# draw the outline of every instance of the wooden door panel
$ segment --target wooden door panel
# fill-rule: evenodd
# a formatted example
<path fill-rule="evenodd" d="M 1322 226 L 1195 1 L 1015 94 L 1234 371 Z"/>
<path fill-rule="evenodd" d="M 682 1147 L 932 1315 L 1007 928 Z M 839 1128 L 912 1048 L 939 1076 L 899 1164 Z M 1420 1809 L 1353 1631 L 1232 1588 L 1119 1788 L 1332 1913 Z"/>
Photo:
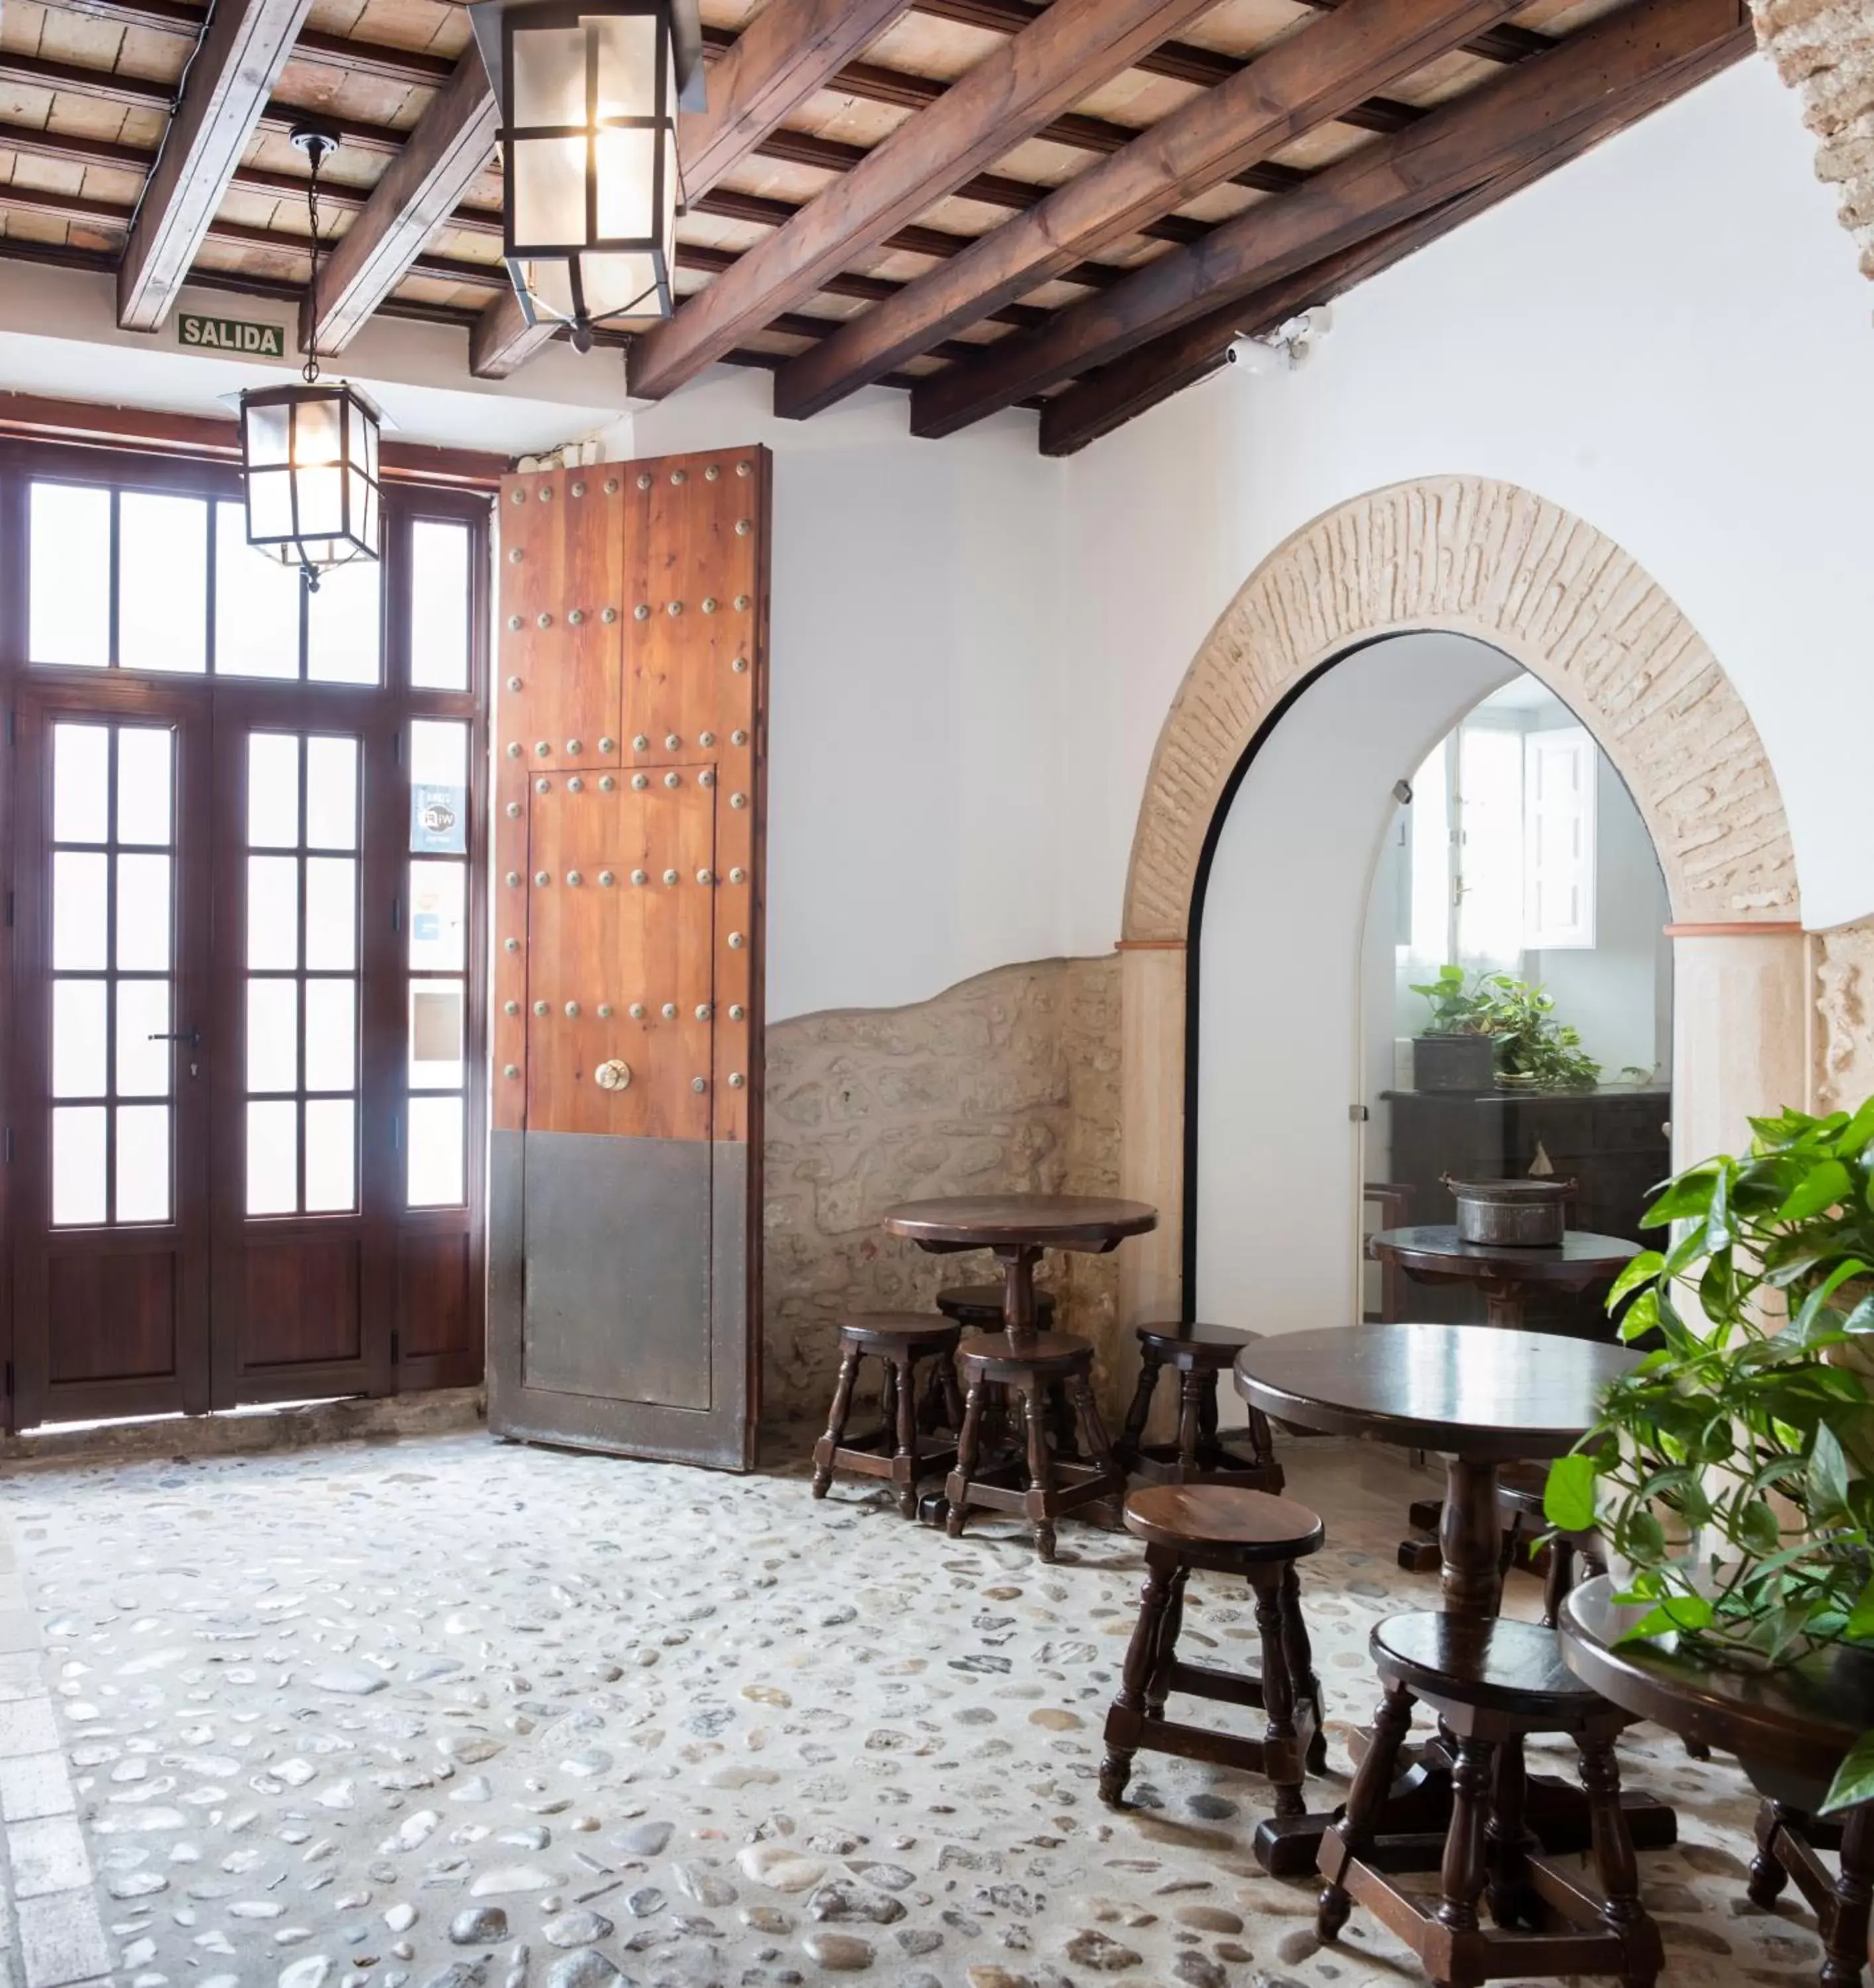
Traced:
<path fill-rule="evenodd" d="M 174 1249 L 91 1249 L 79 1253 L 52 1254 L 47 1263 L 47 1306 L 54 1327 L 49 1338 L 46 1378 L 51 1391 L 117 1381 L 172 1381 L 178 1378 L 180 1267 Z"/>
<path fill-rule="evenodd" d="M 529 845 L 535 864 L 529 891 L 528 1123 L 531 1129 L 695 1140 L 709 1138 L 712 1122 L 713 793 L 672 770 L 646 788 L 606 793 L 563 780 L 536 782 Z M 608 1060 L 623 1062 L 629 1077 L 621 1088 L 604 1088 L 597 1073 Z"/>
<path fill-rule="evenodd" d="M 208 730 L 201 700 L 188 689 L 113 681 L 31 687 L 18 704 L 12 1107 L 16 1151 L 12 1202 L 15 1330 L 15 1425 L 206 1408 L 208 1305 L 205 1056 L 169 1036 L 207 1023 Z"/>
<path fill-rule="evenodd" d="M 504 490 L 496 837 L 495 1068 L 490 1219 L 490 1425 L 505 1433 L 743 1467 L 752 1458 L 757 1370 L 762 779 L 769 458 L 747 450 L 511 478 Z"/>
<path fill-rule="evenodd" d="M 515 482 L 501 510 L 504 563 L 501 655 L 503 685 L 516 678 L 502 713 L 525 725 L 525 735 L 504 736 L 504 745 L 532 769 L 614 769 L 618 765 L 623 622 L 621 519 L 625 503 L 621 475 L 616 466 L 597 471 L 552 472 Z"/>

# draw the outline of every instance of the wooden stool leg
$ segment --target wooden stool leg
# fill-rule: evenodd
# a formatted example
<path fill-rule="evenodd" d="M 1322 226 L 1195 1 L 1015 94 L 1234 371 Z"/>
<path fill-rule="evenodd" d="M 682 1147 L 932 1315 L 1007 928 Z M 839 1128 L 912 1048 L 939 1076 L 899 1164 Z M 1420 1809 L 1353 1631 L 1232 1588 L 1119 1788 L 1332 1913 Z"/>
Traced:
<path fill-rule="evenodd" d="M 1053 1466 L 1054 1454 L 1047 1439 L 1045 1387 L 1031 1375 L 1023 1382 L 1012 1385 L 1009 1391 L 1018 1405 L 1026 1433 L 1027 1466 L 1031 1511 L 1034 1511 L 1034 1547 L 1039 1558 L 1050 1564 L 1056 1557 L 1057 1542 L 1054 1522 L 1041 1508 L 1041 1500 L 1050 1499 L 1055 1487 Z"/>
<path fill-rule="evenodd" d="M 815 1499 L 824 1498 L 831 1483 L 834 1454 L 842 1444 L 861 1356 L 857 1350 L 848 1348 L 843 1351 L 827 1430 L 815 1446 L 811 1491 Z"/>
<path fill-rule="evenodd" d="M 918 1433 L 915 1381 L 916 1356 L 907 1351 L 898 1356 L 892 1364 L 896 1376 L 895 1398 L 896 1405 L 897 1445 L 892 1462 L 892 1481 L 901 1516 L 909 1520 L 916 1517 L 916 1486 L 918 1474 Z"/>
<path fill-rule="evenodd" d="M 918 1412 L 918 1425 L 922 1433 L 931 1434 L 942 1428 L 956 1428 L 957 1424 L 945 1421 L 947 1403 L 942 1384 L 943 1368 L 948 1364 L 946 1356 L 940 1354 L 932 1357 Z"/>
<path fill-rule="evenodd" d="M 1202 1377 L 1194 1371 L 1186 1370 L 1179 1376 L 1179 1418 L 1177 1439 L 1177 1462 L 1172 1482 L 1180 1483 L 1192 1482 L 1199 1476 L 1199 1452 L 1201 1442 L 1203 1398 Z"/>
<path fill-rule="evenodd" d="M 1523 1736 L 1519 1733 L 1500 1742 L 1485 1844 L 1488 1878 L 1487 1901 L 1493 1919 L 1502 1928 L 1531 1922 L 1527 1854 L 1535 1840 L 1524 1826 L 1526 1780 Z"/>
<path fill-rule="evenodd" d="M 1396 1771 L 1399 1756 L 1410 1727 L 1414 1699 L 1402 1682 L 1389 1682 L 1373 1721 L 1370 1743 L 1355 1772 L 1342 1815 L 1328 1833 L 1338 1845 L 1323 1839 L 1323 1871 L 1332 1871 L 1318 1898 L 1317 1932 L 1324 1942 L 1336 1939 L 1351 1912 L 1351 1896 L 1337 1878 L 1348 1863 L 1368 1853 Z"/>
<path fill-rule="evenodd" d="M 1542 1627 L 1552 1629 L 1557 1626 L 1561 1604 L 1576 1584 L 1576 1550 L 1573 1541 L 1558 1535 L 1551 1541 L 1549 1563 L 1544 1582 Z"/>
<path fill-rule="evenodd" d="M 1104 1733 L 1107 1749 L 1100 1773 L 1098 1791 L 1102 1801 L 1117 1807 L 1122 1800 L 1142 1723 L 1147 1715 L 1147 1694 L 1158 1671 L 1162 1629 L 1182 1584 L 1175 1579 L 1181 1570 L 1174 1556 L 1155 1546 L 1147 1549 L 1145 1581 L 1142 1592 L 1138 1614 L 1122 1667 L 1121 1686 L 1108 1711 Z"/>
<path fill-rule="evenodd" d="M 1874 1898 L 1874 1827 L 1870 1827 L 1869 1808 L 1864 1806 L 1849 1812 L 1844 1826 L 1833 1908 L 1825 1930 L 1825 1964 L 1821 1973 L 1819 1988 L 1860 1988 L 1864 1962 L 1867 1955 L 1871 1899 Z"/>
<path fill-rule="evenodd" d="M 1775 1838 L 1779 1830 L 1793 1814 L 1782 1804 L 1766 1800 L 1759 1806 L 1754 1832 L 1757 1850 L 1749 1868 L 1747 1895 L 1751 1903 L 1764 1910 L 1771 1909 L 1787 1885 L 1789 1875 L 1775 1851 Z"/>
<path fill-rule="evenodd" d="M 1275 1790 L 1274 1814 L 1279 1817 L 1300 1815 L 1306 1811 L 1301 1790 L 1303 1772 L 1294 1720 L 1295 1683 L 1290 1672 L 1289 1640 L 1284 1635 L 1281 1574 L 1271 1568 L 1252 1578 L 1257 1624 L 1260 1641 L 1262 1698 L 1267 1716 L 1264 1743 L 1268 1758 L 1267 1773 Z"/>
<path fill-rule="evenodd" d="M 1485 1838 L 1495 1743 L 1474 1736 L 1458 1736 L 1452 1774 L 1453 1803 L 1440 1875 L 1440 1901 L 1435 1912 L 1439 1922 L 1453 1932 L 1474 1932 L 1479 1925 L 1477 1906 L 1485 1882 Z"/>
<path fill-rule="evenodd" d="M 1248 1427 L 1252 1456 L 1258 1466 L 1266 1468 L 1276 1468 L 1276 1462 L 1270 1425 L 1266 1415 L 1259 1409 L 1251 1407 L 1248 1412 Z"/>
<path fill-rule="evenodd" d="M 1170 1576 L 1170 1599 L 1161 1619 L 1156 1653 L 1146 1692 L 1146 1712 L 1150 1719 L 1162 1719 L 1170 1692 L 1171 1677 L 1176 1659 L 1176 1650 L 1182 1629 L 1189 1568 L 1181 1564 L 1174 1566 Z"/>
<path fill-rule="evenodd" d="M 1326 1771 L 1325 1718 L 1319 1682 L 1313 1665 L 1311 1645 L 1302 1608 L 1298 1573 L 1292 1560 L 1284 1569 L 1280 1593 L 1283 1644 L 1295 1694 L 1312 1706 L 1315 1729 L 1304 1763 L 1308 1772 L 1319 1776 Z"/>
<path fill-rule="evenodd" d="M 940 1354 L 935 1361 L 937 1384 L 941 1389 L 945 1412 L 940 1425 L 960 1434 L 963 1417 L 963 1402 L 953 1360 L 949 1354 Z"/>
<path fill-rule="evenodd" d="M 1118 1445 L 1119 1452 L 1128 1467 L 1136 1465 L 1162 1363 L 1154 1350 L 1142 1349 L 1142 1361 L 1138 1379 L 1124 1425 Z"/>
<path fill-rule="evenodd" d="M 974 1378 L 969 1388 L 959 1434 L 957 1459 L 946 1484 L 947 1511 L 945 1519 L 946 1535 L 953 1539 L 962 1536 L 967 1511 L 969 1486 L 979 1459 L 986 1384 L 981 1378 Z"/>
<path fill-rule="evenodd" d="M 1639 1898 L 1637 1861 L 1620 1796 L 1619 1776 L 1612 1734 L 1585 1735 L 1579 1742 L 1580 1777 L 1589 1804 L 1592 1858 L 1602 1895 L 1602 1919 L 1608 1930 L 1628 1942 L 1649 1922 Z M 1659 1966 L 1658 1936 L 1653 1933 L 1652 1966 L 1639 1966 L 1622 1976 L 1623 1988 L 1652 1988 Z"/>
<path fill-rule="evenodd" d="M 897 1420 L 898 1372 L 895 1364 L 888 1355 L 879 1355 L 880 1370 L 879 1412 L 881 1426 L 881 1448 L 889 1450 Z"/>

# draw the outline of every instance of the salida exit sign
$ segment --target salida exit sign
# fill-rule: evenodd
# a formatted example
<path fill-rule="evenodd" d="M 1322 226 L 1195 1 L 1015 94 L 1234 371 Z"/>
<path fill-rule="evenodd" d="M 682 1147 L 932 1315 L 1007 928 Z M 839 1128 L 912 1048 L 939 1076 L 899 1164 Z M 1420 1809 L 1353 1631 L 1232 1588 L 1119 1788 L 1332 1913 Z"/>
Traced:
<path fill-rule="evenodd" d="M 285 330 L 280 325 L 182 313 L 178 318 L 179 343 L 185 347 L 256 357 L 280 358 L 286 357 Z"/>

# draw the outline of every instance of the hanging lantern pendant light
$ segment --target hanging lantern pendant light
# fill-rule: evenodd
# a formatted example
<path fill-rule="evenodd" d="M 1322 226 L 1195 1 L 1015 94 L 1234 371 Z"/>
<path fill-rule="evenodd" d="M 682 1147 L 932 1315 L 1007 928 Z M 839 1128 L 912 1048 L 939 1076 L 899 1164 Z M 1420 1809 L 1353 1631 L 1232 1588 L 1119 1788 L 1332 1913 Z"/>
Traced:
<path fill-rule="evenodd" d="M 693 0 L 482 0 L 468 12 L 500 111 L 504 193 L 504 256 L 528 323 L 564 322 L 577 350 L 590 350 L 595 325 L 611 320 L 666 317 L 674 311 L 675 225 L 682 205 L 677 138 L 678 109 L 703 108 L 701 28 Z"/>
<path fill-rule="evenodd" d="M 239 397 L 249 543 L 300 569 L 308 590 L 316 591 L 322 572 L 335 566 L 379 557 L 379 443 L 382 417 L 372 401 L 348 382 L 323 380 L 315 347 L 320 234 L 319 179 L 322 165 L 339 141 L 330 130 L 310 123 L 294 128 L 290 140 L 309 161 L 308 206 L 312 244 L 305 361 L 300 384 L 246 390 Z"/>

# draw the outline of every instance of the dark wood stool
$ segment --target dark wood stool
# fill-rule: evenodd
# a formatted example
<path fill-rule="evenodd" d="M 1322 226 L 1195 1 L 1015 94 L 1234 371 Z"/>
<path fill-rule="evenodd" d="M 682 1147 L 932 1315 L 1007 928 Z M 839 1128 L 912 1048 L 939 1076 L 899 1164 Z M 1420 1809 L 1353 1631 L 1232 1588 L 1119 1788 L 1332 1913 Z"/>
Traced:
<path fill-rule="evenodd" d="M 1663 1962 L 1659 1932 L 1639 1899 L 1637 1864 L 1621 1797 L 1614 1742 L 1631 1718 L 1585 1685 L 1564 1665 L 1554 1631 L 1510 1619 L 1424 1612 L 1392 1616 L 1374 1628 L 1369 1641 L 1385 1691 L 1343 1813 L 1321 1841 L 1318 1931 L 1324 1941 L 1337 1939 L 1357 1900 L 1412 1947 L 1436 1988 L 1470 1988 L 1502 1975 L 1544 1980 L 1578 1974 L 1614 1977 L 1625 1988 L 1652 1988 Z M 1551 1861 L 1525 1822 L 1524 1743 L 1530 1734 L 1563 1733 L 1575 1740 L 1589 1814 L 1598 1898 L 1578 1888 Z M 1407 1836 L 1378 1841 L 1378 1827 L 1417 1701 L 1437 1713 L 1453 1759 L 1452 1812 L 1442 1847 Z M 1441 1874 L 1437 1898 L 1402 1890 L 1386 1872 L 1436 1868 Z M 1479 1900 L 1486 1900 L 1495 1925 L 1480 1924 Z"/>
<path fill-rule="evenodd" d="M 1118 1692 L 1108 1713 L 1098 1793 L 1109 1805 L 1121 1803 L 1137 1750 L 1164 1753 L 1261 1773 L 1274 1785 L 1277 1814 L 1301 1815 L 1304 1774 L 1325 1768 L 1322 1705 L 1301 1608 L 1295 1561 L 1317 1550 L 1325 1537 L 1322 1520 L 1305 1506 L 1254 1490 L 1203 1484 L 1160 1486 L 1135 1493 L 1125 1503 L 1126 1529 L 1145 1541 L 1147 1576 Z M 1193 1567 L 1245 1578 L 1253 1592 L 1262 1659 L 1260 1678 L 1179 1661 L 1176 1655 L 1187 1576 Z M 1165 1705 L 1172 1692 L 1266 1711 L 1265 1735 L 1257 1740 L 1166 1719 Z"/>
<path fill-rule="evenodd" d="M 1110 1513 L 1125 1490 L 1126 1478 L 1101 1420 L 1091 1384 L 1093 1348 L 1087 1341 L 1065 1335 L 1039 1333 L 1017 1342 L 1006 1334 L 985 1334 L 962 1344 L 955 1361 L 964 1388 L 965 1405 L 956 1460 L 946 1484 L 947 1530 L 951 1537 L 960 1537 L 969 1508 L 976 1506 L 1021 1513 L 1033 1522 L 1035 1550 L 1044 1561 L 1055 1557 L 1055 1520 L 1068 1512 L 1104 1501 Z M 983 1462 L 983 1425 L 992 1390 L 1001 1391 L 1013 1435 L 1025 1437 L 1025 1487 L 988 1481 L 979 1474 Z M 1058 1454 L 1049 1439 L 1050 1396 L 1057 1396 L 1077 1428 L 1085 1452 L 1084 1461 Z"/>
<path fill-rule="evenodd" d="M 1211 1483 L 1276 1495 L 1284 1489 L 1284 1474 L 1274 1458 L 1267 1418 L 1253 1406 L 1248 1410 L 1248 1455 L 1226 1444 L 1219 1434 L 1219 1375 L 1232 1367 L 1242 1347 L 1261 1338 L 1259 1334 L 1213 1325 L 1165 1322 L 1142 1324 L 1135 1328 L 1142 1356 L 1139 1378 L 1118 1448 L 1122 1461 L 1134 1472 L 1157 1483 Z M 1166 1367 L 1179 1376 L 1179 1419 L 1175 1442 L 1146 1445 L 1143 1439 L 1159 1377 Z"/>
<path fill-rule="evenodd" d="M 1004 1290 L 1000 1283 L 984 1283 L 947 1287 L 939 1292 L 935 1303 L 939 1313 L 971 1331 L 1001 1332 L 1004 1328 Z M 920 1416 L 925 1429 L 947 1428 L 955 1434 L 959 1425 L 946 1418 L 946 1400 L 934 1371 L 928 1385 Z M 1037 1290 L 1033 1294 L 1035 1321 L 1038 1330 L 1052 1330 L 1057 1302 L 1051 1293 Z M 1071 1415 L 1056 1412 L 1052 1428 L 1057 1449 L 1064 1454 L 1073 1448 Z M 996 1447 L 1006 1439 L 999 1414 L 1000 1403 L 993 1403 L 992 1420 L 996 1425 L 989 1439 Z"/>
<path fill-rule="evenodd" d="M 855 1315 L 840 1325 L 841 1364 L 827 1427 L 814 1448 L 812 1492 L 816 1499 L 825 1496 L 836 1469 L 888 1479 L 895 1487 L 898 1508 L 905 1518 L 916 1517 L 916 1485 L 920 1476 L 948 1469 L 957 1455 L 954 1443 L 933 1442 L 919 1431 L 916 1402 L 916 1368 L 921 1359 L 932 1361 L 937 1384 L 944 1390 L 952 1428 L 962 1420 L 952 1361 L 960 1335 L 960 1327 L 927 1314 L 886 1313 Z M 877 1429 L 854 1437 L 846 1432 L 861 1364 L 868 1357 L 881 1362 L 880 1422 Z"/>

